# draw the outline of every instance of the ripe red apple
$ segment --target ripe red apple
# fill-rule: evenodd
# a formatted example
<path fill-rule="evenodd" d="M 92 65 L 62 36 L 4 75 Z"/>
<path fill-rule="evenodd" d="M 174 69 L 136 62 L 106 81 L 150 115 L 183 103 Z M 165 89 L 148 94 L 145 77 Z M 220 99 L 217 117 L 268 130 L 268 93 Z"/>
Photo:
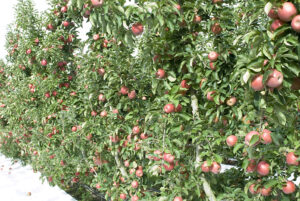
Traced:
<path fill-rule="evenodd" d="M 229 147 L 231 147 L 235 145 L 237 143 L 238 139 L 235 135 L 231 135 L 227 137 L 226 142 Z"/>
<path fill-rule="evenodd" d="M 232 106 L 235 105 L 236 101 L 237 101 L 236 97 L 233 96 L 231 97 L 228 99 L 227 99 L 226 103 L 228 106 Z"/>
<path fill-rule="evenodd" d="M 164 167 L 166 171 L 170 171 L 173 170 L 175 165 L 173 164 L 175 163 L 170 163 L 169 165 L 165 164 L 163 164 L 163 168 Z"/>
<path fill-rule="evenodd" d="M 222 0 L 212 0 L 213 5 L 214 4 L 221 3 L 224 1 Z"/>
<path fill-rule="evenodd" d="M 213 91 L 209 91 L 207 94 L 207 100 L 212 101 L 214 100 L 212 95 L 217 92 Z"/>
<path fill-rule="evenodd" d="M 104 76 L 105 72 L 105 69 L 103 68 L 99 68 L 97 71 L 99 75 Z"/>
<path fill-rule="evenodd" d="M 297 10 L 294 4 L 290 2 L 284 2 L 282 6 L 278 8 L 278 15 L 281 20 L 285 22 L 290 22 L 295 15 L 297 14 Z"/>
<path fill-rule="evenodd" d="M 100 39 L 100 35 L 99 34 L 95 34 L 94 36 L 93 34 L 93 40 L 97 41 L 98 40 Z"/>
<path fill-rule="evenodd" d="M 143 170 L 142 169 L 138 169 L 137 171 L 136 169 L 136 176 L 138 177 L 142 177 L 143 175 Z"/>
<path fill-rule="evenodd" d="M 136 94 L 135 90 L 133 90 L 129 93 L 128 94 L 128 98 L 131 99 L 131 100 L 136 98 Z"/>
<path fill-rule="evenodd" d="M 177 197 L 179 196 L 175 197 L 173 201 L 183 201 L 182 197 Z"/>
<path fill-rule="evenodd" d="M 136 36 L 142 34 L 144 29 L 143 25 L 140 23 L 135 23 L 134 25 L 133 23 L 131 30 L 132 28 L 132 33 Z"/>
<path fill-rule="evenodd" d="M 286 183 L 282 188 L 283 192 L 286 194 L 290 194 L 294 193 L 296 189 L 295 184 L 291 181 L 287 181 Z"/>
<path fill-rule="evenodd" d="M 269 168 L 270 165 L 266 162 L 264 161 L 260 161 L 262 162 L 259 162 L 257 166 L 257 170 L 258 174 L 262 175 L 260 176 L 264 176 L 268 175 L 270 170 L 269 171 L 270 166 Z"/>
<path fill-rule="evenodd" d="M 91 114 L 91 116 L 97 116 L 97 112 L 96 111 L 92 111 Z"/>
<path fill-rule="evenodd" d="M 46 66 L 47 64 L 47 60 L 45 59 L 44 58 L 41 62 L 42 67 L 43 66 Z"/>
<path fill-rule="evenodd" d="M 104 1 L 105 0 L 91 0 L 92 6 L 95 7 L 101 7 L 103 5 Z"/>
<path fill-rule="evenodd" d="M 182 80 L 180 85 L 181 87 L 182 88 L 189 89 L 190 87 L 191 86 L 187 84 L 187 80 Z"/>
<path fill-rule="evenodd" d="M 138 181 L 133 181 L 131 184 L 132 188 L 137 188 L 139 185 Z"/>
<path fill-rule="evenodd" d="M 73 126 L 72 129 L 73 132 L 76 132 L 77 130 L 77 126 Z"/>
<path fill-rule="evenodd" d="M 300 88 L 300 77 L 297 77 L 293 78 L 293 80 L 291 88 L 293 90 L 299 90 Z"/>
<path fill-rule="evenodd" d="M 220 172 L 221 168 L 220 164 L 216 162 L 213 162 L 211 168 L 211 170 L 210 171 L 215 174 L 218 174 Z"/>
<path fill-rule="evenodd" d="M 245 144 L 249 146 L 250 144 L 251 138 L 255 135 L 260 136 L 258 132 L 256 131 L 252 131 L 248 133 L 245 137 Z M 255 145 L 259 144 L 260 140 L 259 140 L 252 146 L 257 146 Z"/>
<path fill-rule="evenodd" d="M 180 104 L 179 103 L 175 109 L 175 112 L 181 112 L 182 110 L 182 105 Z"/>
<path fill-rule="evenodd" d="M 249 188 L 250 193 L 252 194 L 256 194 L 260 193 L 260 188 L 257 188 L 257 190 L 255 190 L 255 186 L 257 186 L 255 184 L 251 184 Z"/>
<path fill-rule="evenodd" d="M 156 77 L 160 79 L 164 78 L 165 76 L 165 70 L 161 69 L 158 69 L 157 73 L 156 71 Z"/>
<path fill-rule="evenodd" d="M 211 70 L 215 70 L 216 68 L 216 67 L 213 62 L 210 62 L 209 65 Z"/>
<path fill-rule="evenodd" d="M 247 167 L 246 171 L 249 172 L 254 172 L 256 169 L 256 161 L 253 159 L 248 159 L 249 161 L 248 167 Z"/>
<path fill-rule="evenodd" d="M 127 95 L 129 90 L 126 86 L 122 86 L 120 90 L 120 93 L 123 95 Z"/>
<path fill-rule="evenodd" d="M 135 195 L 131 197 L 131 201 L 138 201 L 139 199 L 140 198 L 136 195 Z"/>
<path fill-rule="evenodd" d="M 175 7 L 180 13 L 181 10 L 181 5 L 177 4 L 176 3 Z"/>
<path fill-rule="evenodd" d="M 32 51 L 33 50 L 30 49 L 26 50 L 26 52 L 27 56 L 29 53 L 30 55 Z"/>
<path fill-rule="evenodd" d="M 48 24 L 47 27 L 48 30 L 53 30 L 54 28 L 52 24 Z"/>
<path fill-rule="evenodd" d="M 172 113 L 175 112 L 175 106 L 172 104 L 166 104 L 164 107 L 164 112 L 168 113 Z"/>
<path fill-rule="evenodd" d="M 222 29 L 219 23 L 214 23 L 211 28 L 211 31 L 215 34 L 220 34 L 222 31 Z"/>
<path fill-rule="evenodd" d="M 289 165 L 293 165 L 298 166 L 299 164 L 298 157 L 293 153 L 295 152 L 289 152 L 286 156 L 286 163 Z"/>
<path fill-rule="evenodd" d="M 276 9 L 274 8 L 273 8 L 269 11 L 268 16 L 272 19 L 278 19 L 278 14 Z"/>
<path fill-rule="evenodd" d="M 265 196 L 269 196 L 271 194 L 272 190 L 272 188 L 271 187 L 267 188 L 263 187 L 263 189 L 262 187 L 260 191 L 261 195 Z"/>
<path fill-rule="evenodd" d="M 144 133 L 141 133 L 140 138 L 143 139 L 143 140 L 148 138 L 148 135 Z"/>
<path fill-rule="evenodd" d="M 68 8 L 67 6 L 63 6 L 61 9 L 62 14 L 63 13 L 67 12 Z"/>
<path fill-rule="evenodd" d="M 135 134 L 139 134 L 140 132 L 140 128 L 138 126 L 134 126 L 132 130 L 132 133 Z"/>
<path fill-rule="evenodd" d="M 211 168 L 211 166 L 208 166 L 207 160 L 206 162 L 205 160 L 201 166 L 202 173 L 203 172 L 207 172 L 205 173 L 210 172 Z"/>
<path fill-rule="evenodd" d="M 199 85 L 200 89 L 202 87 L 203 83 L 207 81 L 207 78 L 202 78 Z"/>
<path fill-rule="evenodd" d="M 175 156 L 171 155 L 173 154 L 168 153 L 164 153 L 163 158 L 166 162 L 171 163 L 173 163 L 175 159 Z"/>
<path fill-rule="evenodd" d="M 251 82 L 251 86 L 253 90 L 258 91 L 262 91 L 264 89 L 263 80 L 263 75 L 257 74 L 259 75 L 254 76 L 254 77 Z"/>
<path fill-rule="evenodd" d="M 98 99 L 99 101 L 104 102 L 106 101 L 106 99 L 104 95 L 105 94 L 99 94 Z"/>
<path fill-rule="evenodd" d="M 275 69 L 270 70 L 272 71 L 268 78 L 268 79 L 266 83 L 267 86 L 271 88 L 277 88 L 282 84 L 283 80 L 283 74 L 279 71 L 278 71 Z"/>
<path fill-rule="evenodd" d="M 298 32 L 299 34 L 300 32 L 300 15 L 298 15 L 294 17 L 292 21 L 291 25 L 294 31 Z"/>
<path fill-rule="evenodd" d="M 263 145 L 264 144 L 268 144 L 272 143 L 271 131 L 267 129 L 264 129 L 262 132 L 261 138 L 262 140 Z"/>
<path fill-rule="evenodd" d="M 63 21 L 62 23 L 64 27 L 67 27 L 71 24 L 67 21 Z"/>
<path fill-rule="evenodd" d="M 153 157 L 153 160 L 157 161 L 161 161 L 160 160 L 162 157 L 162 152 L 160 150 L 156 150 L 155 149 L 154 154 L 158 156 L 159 157 L 154 156 L 156 157 Z"/>
<path fill-rule="evenodd" d="M 213 51 L 208 54 L 208 59 L 212 62 L 213 62 L 217 61 L 219 54 L 217 52 Z"/>
<path fill-rule="evenodd" d="M 195 23 L 200 23 L 202 20 L 201 16 L 197 15 L 195 15 L 193 21 Z"/>
<path fill-rule="evenodd" d="M 125 200 L 126 200 L 127 195 L 125 193 L 121 193 L 120 195 L 120 199 Z"/>
<path fill-rule="evenodd" d="M 284 25 L 284 22 L 279 19 L 277 19 L 273 21 L 270 27 L 271 32 L 273 32 L 279 28 L 280 27 Z"/>

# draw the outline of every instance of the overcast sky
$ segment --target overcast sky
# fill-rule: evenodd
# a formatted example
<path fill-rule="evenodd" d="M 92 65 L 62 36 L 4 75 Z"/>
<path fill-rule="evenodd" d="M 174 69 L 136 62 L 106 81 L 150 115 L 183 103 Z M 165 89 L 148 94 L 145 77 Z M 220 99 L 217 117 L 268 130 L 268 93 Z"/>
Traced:
<path fill-rule="evenodd" d="M 5 49 L 5 36 L 7 32 L 7 29 L 8 25 L 14 21 L 14 6 L 17 4 L 18 0 L 0 0 L 1 1 L 0 12 L 0 59 L 4 59 L 7 53 Z M 36 9 L 41 12 L 45 10 L 49 7 L 46 0 L 31 0 L 34 2 L 35 8 Z M 86 39 L 87 37 L 85 33 L 90 29 L 90 23 L 83 23 L 83 28 L 79 29 L 79 34 L 81 39 Z"/>
<path fill-rule="evenodd" d="M 17 4 L 18 0 L 1 0 L 0 13 L 0 58 L 4 58 L 6 54 L 5 45 L 5 36 L 7 32 L 7 30 L 8 24 L 12 23 L 14 20 L 14 6 Z M 48 7 L 46 0 L 31 0 L 33 1 L 35 5 L 37 10 L 42 11 L 47 9 Z"/>

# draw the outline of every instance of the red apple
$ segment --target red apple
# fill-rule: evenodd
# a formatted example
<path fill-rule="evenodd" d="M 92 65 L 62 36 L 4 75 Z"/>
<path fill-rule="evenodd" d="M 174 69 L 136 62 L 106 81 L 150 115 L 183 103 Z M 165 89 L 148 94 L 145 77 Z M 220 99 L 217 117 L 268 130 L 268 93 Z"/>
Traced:
<path fill-rule="evenodd" d="M 214 100 L 212 95 L 216 92 L 214 91 L 209 91 L 207 94 L 207 100 L 212 101 Z"/>
<path fill-rule="evenodd" d="M 139 184 L 138 181 L 132 181 L 131 185 L 133 189 L 134 188 L 138 188 Z"/>
<path fill-rule="evenodd" d="M 120 195 L 120 199 L 125 200 L 126 200 L 127 195 L 125 193 L 121 193 Z"/>
<path fill-rule="evenodd" d="M 221 3 L 224 1 L 222 0 L 212 0 L 213 5 L 214 4 Z"/>
<path fill-rule="evenodd" d="M 286 156 L 286 163 L 289 165 L 293 165 L 298 166 L 299 164 L 298 157 L 293 153 L 295 152 L 289 152 Z"/>
<path fill-rule="evenodd" d="M 135 23 L 134 25 L 133 23 L 131 30 L 132 28 L 132 33 L 136 36 L 142 34 L 144 29 L 143 25 L 140 23 Z"/>
<path fill-rule="evenodd" d="M 272 19 L 278 19 L 278 14 L 276 9 L 273 8 L 269 11 L 268 16 Z"/>
<path fill-rule="evenodd" d="M 140 132 L 140 128 L 138 126 L 134 126 L 132 130 L 132 133 L 135 134 L 139 134 Z"/>
<path fill-rule="evenodd" d="M 209 65 L 211 70 L 216 70 L 216 67 L 213 62 L 210 62 Z"/>
<path fill-rule="evenodd" d="M 46 66 L 47 64 L 47 60 L 45 59 L 44 58 L 41 62 L 42 67 L 43 66 Z"/>
<path fill-rule="evenodd" d="M 120 90 L 120 93 L 123 95 L 127 95 L 129 90 L 126 86 L 122 86 Z"/>
<path fill-rule="evenodd" d="M 177 197 L 179 196 L 175 197 L 173 201 L 183 201 L 182 197 Z"/>
<path fill-rule="evenodd" d="M 73 132 L 76 132 L 77 130 L 77 126 L 73 126 L 72 129 Z"/>
<path fill-rule="evenodd" d="M 215 34 L 220 34 L 222 31 L 222 29 L 219 23 L 214 23 L 211 28 L 211 31 Z"/>
<path fill-rule="evenodd" d="M 136 94 L 135 90 L 133 90 L 129 93 L 128 94 L 128 98 L 131 99 L 131 100 L 136 98 Z"/>
<path fill-rule="evenodd" d="M 144 133 L 141 133 L 140 138 L 143 139 L 143 140 L 148 138 L 148 135 Z"/>
<path fill-rule="evenodd" d="M 205 160 L 201 166 L 202 173 L 203 172 L 207 172 L 205 173 L 210 172 L 211 168 L 211 166 L 208 166 L 207 160 L 206 162 Z"/>
<path fill-rule="evenodd" d="M 220 164 L 216 162 L 213 162 L 210 170 L 212 173 L 217 174 L 220 172 L 221 168 Z"/>
<path fill-rule="evenodd" d="M 296 189 L 295 184 L 291 181 L 287 181 L 286 183 L 282 188 L 283 192 L 286 194 L 290 194 L 294 193 Z"/>
<path fill-rule="evenodd" d="M 91 116 L 97 116 L 97 112 L 96 111 L 92 111 L 91 114 Z"/>
<path fill-rule="evenodd" d="M 279 71 L 278 71 L 275 69 L 270 70 L 272 71 L 268 78 L 268 79 L 266 83 L 267 86 L 271 88 L 277 88 L 282 84 L 283 80 L 283 74 Z"/>
<path fill-rule="evenodd" d="M 156 77 L 160 79 L 164 78 L 165 76 L 165 70 L 161 69 L 158 69 L 157 73 L 156 71 Z"/>
<path fill-rule="evenodd" d="M 173 163 L 175 159 L 175 156 L 171 155 L 173 154 L 168 153 L 164 153 L 163 158 L 166 162 L 171 163 Z"/>
<path fill-rule="evenodd" d="M 187 84 L 187 80 L 182 80 L 180 85 L 181 87 L 182 88 L 189 89 L 190 87 L 191 86 Z"/>
<path fill-rule="evenodd" d="M 174 163 L 170 163 L 169 165 L 165 164 L 163 164 L 163 168 L 164 167 L 166 171 L 170 171 L 174 169 Z"/>
<path fill-rule="evenodd" d="M 298 32 L 299 34 L 300 32 L 300 15 L 298 15 L 294 17 L 291 23 L 291 25 L 294 31 Z"/>
<path fill-rule="evenodd" d="M 97 41 L 98 40 L 100 39 L 100 35 L 99 34 L 95 34 L 94 36 L 93 34 L 93 40 Z"/>
<path fill-rule="evenodd" d="M 30 49 L 26 50 L 26 52 L 27 56 L 29 53 L 30 55 L 32 51 L 33 50 Z"/>
<path fill-rule="evenodd" d="M 269 171 L 270 166 L 269 168 L 270 165 L 266 162 L 264 161 L 260 161 L 262 162 L 259 162 L 257 166 L 257 170 L 258 174 L 260 174 L 262 176 L 266 176 L 268 175 L 270 170 Z"/>
<path fill-rule="evenodd" d="M 237 143 L 238 139 L 235 135 L 231 135 L 227 137 L 226 142 L 229 147 L 232 147 Z"/>
<path fill-rule="evenodd" d="M 212 62 L 213 62 L 217 61 L 219 54 L 217 52 L 213 51 L 208 54 L 208 59 Z"/>
<path fill-rule="evenodd" d="M 136 169 L 136 176 L 138 177 L 142 177 L 143 175 L 143 170 L 142 169 L 138 169 L 137 171 Z"/>
<path fill-rule="evenodd" d="M 104 95 L 105 94 L 99 94 L 98 99 L 99 101 L 104 102 L 106 101 L 106 99 Z"/>
<path fill-rule="evenodd" d="M 202 20 L 201 16 L 197 15 L 195 15 L 193 21 L 195 23 L 200 23 Z"/>
<path fill-rule="evenodd" d="M 131 197 L 131 201 L 138 201 L 139 199 L 140 198 L 136 195 L 135 195 Z"/>
<path fill-rule="evenodd" d="M 172 104 L 166 104 L 164 107 L 164 111 L 167 113 L 171 113 L 175 112 L 175 106 Z"/>
<path fill-rule="evenodd" d="M 256 161 L 253 159 L 248 159 L 249 161 L 249 163 L 246 170 L 248 172 L 254 172 L 256 169 Z"/>
<path fill-rule="evenodd" d="M 248 133 L 245 137 L 245 144 L 249 146 L 250 144 L 251 138 L 255 135 L 260 136 L 258 132 L 256 131 L 252 131 Z M 252 146 L 257 146 L 255 145 L 259 144 L 260 140 L 259 140 Z"/>
<path fill-rule="evenodd" d="M 255 184 L 251 184 L 249 188 L 250 193 L 252 194 L 256 194 L 260 193 L 260 188 L 257 188 L 257 190 L 255 190 L 255 186 L 257 186 Z"/>
<path fill-rule="evenodd" d="M 273 32 L 279 28 L 280 27 L 284 25 L 284 22 L 278 19 L 277 19 L 273 21 L 270 27 L 270 30 Z"/>
<path fill-rule="evenodd" d="M 297 9 L 293 3 L 289 2 L 284 2 L 282 6 L 278 8 L 278 15 L 279 17 L 282 21 L 287 22 L 291 21 L 293 17 L 297 14 Z"/>
<path fill-rule="evenodd" d="M 272 143 L 271 131 L 267 129 L 264 129 L 262 132 L 261 138 L 262 140 L 263 145 L 264 144 L 268 144 Z"/>
<path fill-rule="evenodd" d="M 251 82 L 251 86 L 253 90 L 258 91 L 262 91 L 264 89 L 263 80 L 263 75 L 257 74 L 259 75 L 254 76 L 254 77 Z"/>
<path fill-rule="evenodd" d="M 67 12 L 68 8 L 67 6 L 63 6 L 61 9 L 62 14 L 63 13 Z"/>
<path fill-rule="evenodd" d="M 175 109 L 175 112 L 181 112 L 182 110 L 182 105 L 180 104 L 179 103 Z"/>
<path fill-rule="evenodd" d="M 97 71 L 99 75 L 104 76 L 105 72 L 105 69 L 103 68 L 99 68 Z"/>
<path fill-rule="evenodd" d="M 228 99 L 227 99 L 226 103 L 228 106 L 232 106 L 235 105 L 236 101 L 237 101 L 236 97 L 233 96 L 231 97 Z"/>
<path fill-rule="evenodd" d="M 261 195 L 265 196 L 269 196 L 271 194 L 272 190 L 272 188 L 271 187 L 267 188 L 263 187 L 263 189 L 262 187 L 260 191 Z"/>
<path fill-rule="evenodd" d="M 62 23 L 64 27 L 67 27 L 71 24 L 67 21 L 63 21 Z"/>
<path fill-rule="evenodd" d="M 92 6 L 95 7 L 101 7 L 103 5 L 104 1 L 105 0 L 91 0 Z"/>

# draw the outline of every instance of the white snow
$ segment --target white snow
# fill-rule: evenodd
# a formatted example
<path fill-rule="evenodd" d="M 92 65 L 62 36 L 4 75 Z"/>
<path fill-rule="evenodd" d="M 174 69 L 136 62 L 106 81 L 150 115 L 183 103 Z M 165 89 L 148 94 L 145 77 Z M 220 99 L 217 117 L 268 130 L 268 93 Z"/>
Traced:
<path fill-rule="evenodd" d="M 46 180 L 43 184 L 40 178 L 40 173 L 34 173 L 32 168 L 29 166 L 22 166 L 19 162 L 12 165 L 11 159 L 5 157 L 4 155 L 0 154 L 0 189 L 1 201 L 77 201 L 69 195 L 58 187 L 57 186 L 53 187 L 50 186 Z"/>

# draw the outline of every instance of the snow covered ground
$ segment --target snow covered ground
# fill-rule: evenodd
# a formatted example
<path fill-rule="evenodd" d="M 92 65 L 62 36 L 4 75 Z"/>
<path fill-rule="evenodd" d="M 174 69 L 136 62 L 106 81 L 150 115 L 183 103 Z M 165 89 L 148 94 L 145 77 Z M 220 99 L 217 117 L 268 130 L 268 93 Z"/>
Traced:
<path fill-rule="evenodd" d="M 0 189 L 1 201 L 77 201 L 62 190 L 58 186 L 51 187 L 46 180 L 43 184 L 39 178 L 41 173 L 33 173 L 31 166 L 23 166 L 19 163 L 13 164 L 12 165 L 11 160 L 0 154 Z"/>

